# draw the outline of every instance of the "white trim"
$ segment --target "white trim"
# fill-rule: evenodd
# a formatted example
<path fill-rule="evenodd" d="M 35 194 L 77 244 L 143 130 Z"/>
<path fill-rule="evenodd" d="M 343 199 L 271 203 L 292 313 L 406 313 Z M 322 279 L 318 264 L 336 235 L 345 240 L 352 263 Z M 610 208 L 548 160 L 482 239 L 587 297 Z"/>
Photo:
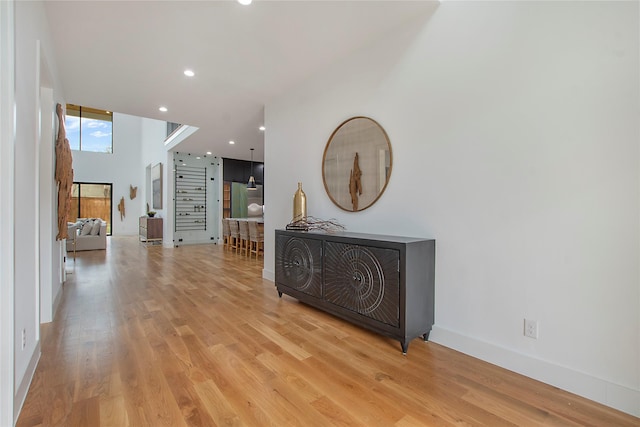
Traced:
<path fill-rule="evenodd" d="M 62 287 L 60 287 L 56 295 L 53 296 L 52 313 L 52 321 L 54 320 L 60 304 L 62 299 L 63 292 L 62 291 Z"/>
<path fill-rule="evenodd" d="M 35 72 L 36 78 L 35 109 L 35 122 L 37 126 L 34 143 L 33 164 L 35 179 L 35 186 L 33 194 L 34 210 L 36 219 L 33 246 L 36 256 L 35 280 L 33 284 L 36 298 L 36 309 L 34 313 L 35 337 L 36 342 L 40 343 L 41 303 L 41 276 L 40 259 L 41 257 L 40 248 L 40 189 L 39 185 L 40 179 L 40 152 L 41 122 L 40 118 L 41 112 L 40 92 L 41 84 L 41 43 L 38 39 L 36 42 L 36 68 Z"/>
<path fill-rule="evenodd" d="M 166 203 L 164 209 L 165 213 L 163 223 L 163 247 L 168 248 L 174 248 L 174 230 L 175 218 L 174 214 L 175 182 L 175 173 L 173 165 L 173 152 L 167 150 L 165 158 L 165 167 L 163 175 L 163 199 Z"/>
<path fill-rule="evenodd" d="M 429 339 L 434 342 L 523 375 L 535 379 L 635 416 L 640 416 L 640 390 L 636 390 L 563 366 L 516 352 L 512 350 L 456 333 L 438 326 L 434 326 Z"/>
<path fill-rule="evenodd" d="M 14 0 L 0 1 L 0 175 L 0 240 L 0 426 L 14 425 L 14 305 L 14 174 L 15 140 L 15 26 Z"/>
<path fill-rule="evenodd" d="M 39 122 L 38 142 L 36 147 L 38 176 L 37 181 L 39 195 L 38 200 L 39 245 L 38 249 L 39 257 L 39 277 L 40 321 L 44 323 L 51 322 L 54 316 L 54 300 L 59 287 L 58 278 L 54 277 L 53 256 L 55 237 L 53 228 L 54 220 L 51 207 L 55 206 L 53 185 L 54 179 L 54 166 L 53 151 L 55 146 L 53 121 L 54 111 L 53 89 L 47 87 L 41 75 L 38 100 Z M 47 72 L 45 62 L 41 52 L 40 57 L 41 73 Z"/>
<path fill-rule="evenodd" d="M 182 125 L 172 133 L 164 142 L 165 147 L 167 150 L 171 150 L 194 133 L 200 129 L 194 126 Z"/>
<path fill-rule="evenodd" d="M 41 351 L 40 342 L 38 342 L 32 354 L 24 376 L 16 392 L 14 403 L 14 413 L 16 414 L 14 423 L 16 422 L 26 398 L 41 355 Z"/>
<path fill-rule="evenodd" d="M 265 268 L 263 268 L 262 273 L 262 277 L 265 279 L 275 283 L 275 275 L 274 271 L 268 270 Z"/>

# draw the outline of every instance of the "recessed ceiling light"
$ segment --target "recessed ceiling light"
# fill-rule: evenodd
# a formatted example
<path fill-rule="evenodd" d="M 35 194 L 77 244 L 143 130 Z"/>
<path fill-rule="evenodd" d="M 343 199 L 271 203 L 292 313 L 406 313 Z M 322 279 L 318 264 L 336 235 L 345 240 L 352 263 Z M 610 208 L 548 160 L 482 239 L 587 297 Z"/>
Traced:
<path fill-rule="evenodd" d="M 230 140 L 229 143 L 230 144 L 232 145 L 236 143 L 232 140 Z"/>
<path fill-rule="evenodd" d="M 168 111 L 167 107 L 163 106 L 161 106 L 160 108 L 159 106 L 159 111 L 163 112 L 167 112 Z"/>
<path fill-rule="evenodd" d="M 259 129 L 260 131 L 264 131 L 266 129 L 265 126 L 260 126 Z"/>
<path fill-rule="evenodd" d="M 209 151 L 205 153 L 208 155 L 212 155 L 212 152 Z"/>
<path fill-rule="evenodd" d="M 239 3 L 242 5 L 250 5 L 252 2 L 252 0 L 238 0 L 238 4 Z"/>
<path fill-rule="evenodd" d="M 196 159 L 201 159 L 201 157 L 199 156 L 197 156 Z"/>
<path fill-rule="evenodd" d="M 189 69 L 188 69 L 184 71 L 184 75 L 189 77 L 193 77 L 195 75 L 194 71 L 193 71 Z"/>

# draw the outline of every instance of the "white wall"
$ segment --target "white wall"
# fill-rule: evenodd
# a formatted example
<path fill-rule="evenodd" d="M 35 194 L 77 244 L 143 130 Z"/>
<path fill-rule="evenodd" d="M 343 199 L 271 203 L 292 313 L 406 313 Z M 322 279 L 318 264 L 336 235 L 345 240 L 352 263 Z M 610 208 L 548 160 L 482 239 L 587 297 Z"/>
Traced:
<path fill-rule="evenodd" d="M 34 354 L 39 353 L 37 335 L 39 324 L 37 297 L 38 299 L 37 266 L 33 265 L 37 258 L 37 229 L 38 217 L 36 213 L 37 175 L 33 172 L 37 169 L 36 130 L 36 112 L 35 108 L 37 84 L 36 78 L 37 34 L 26 34 L 21 28 L 27 16 L 31 16 L 18 1 L 16 5 L 16 70 L 24 70 L 26 74 L 16 71 L 16 106 L 15 185 L 15 214 L 14 218 L 16 237 L 14 242 L 15 258 L 15 284 L 14 305 L 21 308 L 15 310 L 14 346 L 15 350 L 15 378 L 24 378 L 29 364 Z M 24 329 L 27 345 L 22 350 L 22 333 Z M 18 380 L 14 387 L 19 388 Z"/>
<path fill-rule="evenodd" d="M 63 241 L 56 241 L 57 231 L 57 211 L 53 209 L 57 202 L 57 185 L 55 179 L 55 143 L 54 128 L 57 132 L 57 116 L 54 122 L 55 104 L 53 100 L 53 91 L 48 84 L 41 82 L 39 97 L 40 126 L 38 150 L 39 156 L 38 176 L 39 180 L 39 209 L 40 257 L 40 323 L 52 322 L 62 294 L 62 268 L 64 264 L 62 247 Z M 41 81 L 43 76 L 49 73 L 41 70 Z"/>
<path fill-rule="evenodd" d="M 291 199 L 300 180 L 306 193 L 309 216 L 337 219 L 352 231 L 436 238 L 436 322 L 432 340 L 625 411 L 640 417 L 640 384 L 639 169 L 638 3 L 630 2 L 443 2 L 428 22 L 416 22 L 336 65 L 266 106 L 265 161 L 268 165 L 266 190 L 265 277 L 274 279 L 274 229 L 283 227 L 291 219 Z M 337 124 L 354 115 L 371 116 L 386 129 L 393 147 L 393 172 L 386 192 L 374 206 L 360 213 L 347 213 L 332 205 L 321 182 L 321 161 L 325 143 Z M 539 339 L 523 337 L 523 318 L 540 321 Z"/>
<path fill-rule="evenodd" d="M 143 119 L 142 124 L 141 155 L 141 164 L 145 166 L 154 166 L 159 163 L 163 163 L 163 177 L 166 181 L 166 171 L 169 166 L 167 164 L 167 151 L 164 145 L 167 125 L 165 121 L 161 121 L 152 119 Z M 139 195 L 144 202 L 143 211 L 146 211 L 146 204 L 148 203 L 151 209 L 158 213 L 159 216 L 164 216 L 167 210 L 166 195 L 166 182 L 163 182 L 163 209 L 157 209 L 152 208 L 152 199 L 151 182 L 149 178 L 145 179 L 144 186 L 139 188 Z"/>
<path fill-rule="evenodd" d="M 14 105 L 15 89 L 14 80 L 15 58 L 14 52 L 15 26 L 14 1 L 0 2 L 0 200 L 4 201 L 0 206 L 0 425 L 12 425 L 14 421 L 14 276 L 14 173 L 14 123 Z"/>
<path fill-rule="evenodd" d="M 160 136 L 165 122 L 113 112 L 113 154 L 73 151 L 74 181 L 81 182 L 112 183 L 112 204 L 112 235 L 138 235 L 138 217 L 146 213 L 146 203 L 145 196 L 146 174 L 145 170 L 146 162 L 158 155 L 152 147 L 156 145 L 163 149 L 164 136 Z M 117 206 L 123 196 L 125 201 L 125 215 L 122 221 Z M 136 199 L 130 200 L 130 185 L 138 188 Z"/>
<path fill-rule="evenodd" d="M 207 169 L 207 230 L 176 233 L 174 231 L 174 187 L 175 179 L 174 166 L 176 153 L 170 150 L 175 147 L 174 142 L 181 141 L 186 137 L 197 131 L 197 128 L 187 126 L 177 139 L 172 140 L 165 144 L 166 132 L 166 122 L 149 119 L 143 119 L 141 145 L 142 160 L 145 170 L 145 185 L 139 189 L 139 194 L 144 202 L 141 215 L 146 213 L 146 202 L 156 213 L 156 217 L 163 217 L 163 247 L 174 247 L 174 244 L 197 244 L 218 242 L 218 226 L 221 210 L 219 206 L 219 198 L 221 183 L 221 177 L 218 157 L 204 156 L 199 160 L 195 154 L 181 153 L 178 157 L 184 161 L 188 166 L 203 167 Z M 162 209 L 152 208 L 152 197 L 151 168 L 159 163 L 162 163 L 163 183 L 163 199 Z M 212 176 L 214 181 L 209 181 Z"/>
<path fill-rule="evenodd" d="M 40 132 L 40 125 L 51 126 L 50 118 L 40 121 L 40 115 L 52 111 L 51 103 L 62 102 L 61 87 L 57 74 L 54 55 L 50 40 L 49 26 L 41 2 L 15 2 L 15 95 L 16 107 L 15 136 L 15 155 L 13 168 L 2 170 L 2 181 L 13 185 L 14 191 L 14 227 L 13 253 L 8 253 L 7 257 L 12 257 L 14 271 L 13 286 L 14 291 L 12 312 L 14 324 L 12 345 L 8 348 L 3 345 L 1 352 L 14 351 L 14 418 L 18 414 L 40 355 L 40 287 L 47 287 L 52 298 L 59 280 L 54 274 L 55 268 L 48 263 L 42 270 L 38 268 L 43 250 L 52 261 L 59 258 L 60 244 L 52 243 L 56 236 L 51 236 L 53 225 L 39 220 L 48 217 L 51 221 L 55 221 L 54 206 L 46 205 L 51 203 L 50 187 L 42 188 L 39 174 L 48 174 L 50 170 L 39 171 L 40 159 L 47 165 L 53 158 L 49 146 L 40 151 L 41 145 L 52 144 L 50 128 Z M 25 335 L 25 348 L 21 348 L 23 330 Z M 41 88 L 46 88 L 47 95 L 41 96 Z M 3 140 L 3 144 L 12 142 Z"/>
<path fill-rule="evenodd" d="M 151 210 L 157 211 L 157 216 L 163 218 L 163 239 L 166 243 L 165 246 L 173 246 L 172 238 L 170 241 L 172 229 L 168 216 L 171 212 L 168 191 L 171 184 L 170 177 L 171 164 L 168 160 L 169 154 L 164 143 L 166 137 L 167 125 L 166 121 L 161 121 L 150 119 L 144 119 L 142 123 L 142 135 L 141 146 L 142 164 L 145 168 L 145 178 L 144 185 L 138 189 L 138 194 L 143 204 L 140 216 L 146 213 L 147 202 Z M 159 163 L 162 163 L 163 170 L 162 209 L 153 208 L 152 197 L 151 168 Z"/>

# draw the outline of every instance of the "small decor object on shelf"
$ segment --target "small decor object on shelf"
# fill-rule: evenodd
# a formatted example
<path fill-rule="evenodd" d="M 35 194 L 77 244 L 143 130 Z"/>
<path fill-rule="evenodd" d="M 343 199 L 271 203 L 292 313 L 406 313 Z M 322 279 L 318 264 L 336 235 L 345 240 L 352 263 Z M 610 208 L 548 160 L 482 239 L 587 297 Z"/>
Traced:
<path fill-rule="evenodd" d="M 305 220 L 297 221 L 292 222 L 286 225 L 286 230 L 303 231 L 308 231 L 309 229 L 308 222 L 307 224 L 306 218 Z"/>
<path fill-rule="evenodd" d="M 125 202 L 124 197 L 121 197 L 121 199 L 118 205 L 117 206 L 118 210 L 120 213 L 121 222 L 124 219 L 125 215 Z"/>
<path fill-rule="evenodd" d="M 303 219 L 298 221 L 293 221 L 286 225 L 286 230 L 303 231 L 322 231 L 328 233 L 337 233 L 345 230 L 345 227 L 334 219 L 326 220 L 319 219 L 311 216 L 308 216 Z"/>
<path fill-rule="evenodd" d="M 135 199 L 137 195 L 137 191 L 138 187 L 133 187 L 131 184 L 130 187 L 130 198 L 131 200 Z"/>
<path fill-rule="evenodd" d="M 306 201 L 306 196 L 302 188 L 302 183 L 298 181 L 298 189 L 294 195 L 293 202 L 293 216 L 292 221 L 293 223 L 305 220 L 307 216 Z"/>
<path fill-rule="evenodd" d="M 148 211 L 147 213 L 148 217 L 149 217 L 153 218 L 156 214 L 156 212 L 154 211 Z"/>

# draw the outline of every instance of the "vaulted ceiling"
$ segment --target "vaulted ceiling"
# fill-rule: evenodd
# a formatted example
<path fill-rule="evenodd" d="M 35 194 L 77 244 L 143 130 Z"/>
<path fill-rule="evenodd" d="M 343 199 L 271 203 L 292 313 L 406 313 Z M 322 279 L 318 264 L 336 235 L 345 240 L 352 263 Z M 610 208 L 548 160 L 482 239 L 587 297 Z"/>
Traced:
<path fill-rule="evenodd" d="M 68 103 L 106 109 L 117 112 L 197 126 L 199 130 L 179 145 L 178 151 L 200 154 L 210 151 L 219 156 L 247 160 L 250 156 L 250 148 L 255 148 L 255 160 L 263 160 L 264 134 L 258 127 L 263 125 L 265 104 L 271 98 L 302 82 L 331 63 L 367 44 L 374 42 L 410 20 L 428 16 L 438 5 L 432 1 L 277 1 L 255 0 L 250 6 L 242 6 L 234 0 L 222 1 L 45 1 L 56 54 L 56 64 Z M 185 69 L 192 69 L 196 76 L 188 77 L 183 74 Z M 163 113 L 157 109 L 165 105 L 169 111 Z"/>

